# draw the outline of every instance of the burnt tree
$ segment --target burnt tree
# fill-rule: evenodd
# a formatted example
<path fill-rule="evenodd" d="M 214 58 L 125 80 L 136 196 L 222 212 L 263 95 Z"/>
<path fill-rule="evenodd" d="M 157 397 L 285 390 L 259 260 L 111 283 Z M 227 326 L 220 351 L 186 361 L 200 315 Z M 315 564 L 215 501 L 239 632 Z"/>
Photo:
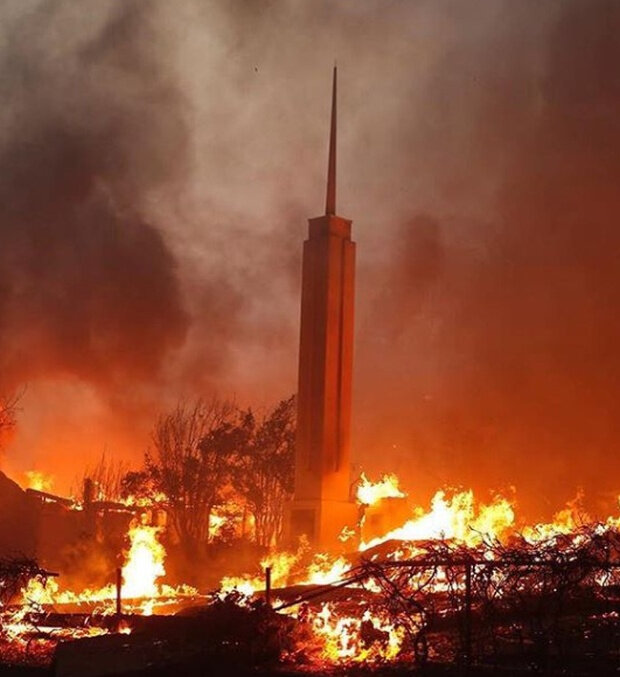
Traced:
<path fill-rule="evenodd" d="M 155 425 L 152 437 L 153 449 L 145 455 L 145 474 L 154 490 L 162 494 L 165 510 L 182 546 L 190 554 L 209 542 L 209 527 L 212 510 L 222 502 L 224 489 L 229 484 L 234 453 L 243 444 L 244 426 L 239 424 L 237 407 L 230 401 L 214 399 L 209 402 L 199 400 L 190 405 L 181 403 L 171 412 L 160 417 Z"/>
<path fill-rule="evenodd" d="M 283 523 L 284 504 L 292 495 L 293 483 L 295 437 L 295 396 L 280 402 L 258 422 L 251 411 L 247 412 L 246 419 L 251 429 L 251 434 L 246 439 L 246 445 L 241 450 L 236 476 L 236 487 L 245 500 L 254 518 L 256 540 L 259 545 L 268 547 L 274 545 L 280 537 Z"/>

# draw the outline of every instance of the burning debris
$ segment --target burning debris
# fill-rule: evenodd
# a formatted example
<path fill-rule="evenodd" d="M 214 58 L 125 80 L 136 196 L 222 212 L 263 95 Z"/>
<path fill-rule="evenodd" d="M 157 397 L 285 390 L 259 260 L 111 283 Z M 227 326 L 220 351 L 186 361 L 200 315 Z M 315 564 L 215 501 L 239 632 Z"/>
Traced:
<path fill-rule="evenodd" d="M 52 491 L 54 483 L 53 477 L 40 471 L 33 470 L 25 472 L 25 477 L 27 481 L 28 488 L 37 491 L 50 493 Z"/>
<path fill-rule="evenodd" d="M 278 662 L 319 672 L 353 665 L 422 667 L 430 663 L 600 672 L 620 669 L 620 516 L 596 521 L 572 504 L 548 524 L 527 525 L 517 518 L 514 500 L 500 495 L 480 502 L 471 490 L 437 490 L 428 509 L 416 505 L 392 473 L 374 483 L 362 474 L 353 492 L 350 473 L 356 243 L 351 223 L 336 212 L 337 79 L 334 67 L 325 213 L 311 220 L 303 254 L 298 393 L 260 415 L 229 400 L 186 400 L 157 418 L 141 468 L 126 472 L 102 464 L 85 478 L 76 498 L 54 495 L 54 478 L 33 469 L 24 492 L 0 472 L 0 544 L 23 548 L 24 556 L 0 561 L 0 653 L 6 662 L 30 663 L 75 673 L 104 664 L 108 672 L 191 666 L 200 673 L 219 660 L 230 670 Z M 266 319 L 238 282 L 261 280 L 240 270 L 259 252 L 239 243 L 201 278 L 211 257 L 200 248 L 223 242 L 180 238 L 164 222 L 172 215 L 188 216 L 195 203 L 226 223 L 225 211 L 212 192 L 197 200 L 186 172 L 199 166 L 189 127 L 201 114 L 178 68 L 192 52 L 176 47 L 163 10 L 131 2 L 95 21 L 98 30 L 74 30 L 78 43 L 47 27 L 67 15 L 46 2 L 6 36 L 7 131 L 0 148 L 5 217 L 0 224 L 0 363 L 3 386 L 12 391 L 28 380 L 51 387 L 37 409 L 66 386 L 66 402 L 90 400 L 97 433 L 111 423 L 119 439 L 143 439 L 150 416 L 182 386 L 195 396 L 221 381 L 233 354 L 240 370 L 260 361 L 237 347 L 255 343 L 232 335 L 237 329 L 271 339 L 283 318 Z M 457 172 L 434 184 L 472 214 L 496 214 L 485 228 L 493 241 L 461 242 L 441 229 L 448 210 L 430 200 L 432 215 L 412 219 L 392 261 L 396 292 L 416 291 L 407 301 L 376 297 L 400 319 L 391 327 L 375 318 L 377 356 L 400 371 L 376 420 L 397 440 L 404 434 L 383 415 L 416 410 L 410 439 L 420 439 L 429 421 L 434 429 L 432 451 L 448 451 L 459 478 L 455 440 L 470 473 L 477 453 L 487 461 L 496 428 L 508 431 L 495 448 L 522 448 L 523 434 L 552 458 L 564 445 L 600 454 L 588 477 L 598 483 L 614 448 L 613 377 L 617 362 L 613 293 L 618 267 L 607 235 L 617 199 L 612 143 L 617 125 L 612 96 L 594 78 L 618 51 L 608 28 L 617 13 L 603 0 L 603 11 L 590 16 L 571 2 L 540 17 L 535 56 L 516 83 L 534 95 L 512 121 L 507 157 L 466 156 L 482 166 L 480 185 L 467 187 Z M 467 148 L 477 127 L 489 147 L 501 148 L 495 109 L 514 109 L 512 91 L 505 107 L 491 95 L 490 118 L 459 106 L 447 107 L 465 121 Z M 486 469 L 517 481 L 521 462 L 512 454 Z M 0 433 L 13 431 L 15 399 L 0 399 Z M 400 318 L 411 315 L 425 325 L 414 350 Z M 591 85 L 592 108 L 584 106 L 566 72 Z M 225 100 L 237 66 L 226 66 L 226 92 L 209 98 L 215 112 Z M 576 70 L 571 47 L 584 23 L 586 32 Z M 486 186 L 489 166 L 506 168 L 496 187 Z M 228 148 L 215 165 L 227 182 L 231 164 Z M 490 70 L 490 82 L 516 82 L 503 71 Z M 406 363 L 421 376 L 415 389 L 399 380 L 410 378 Z M 418 63 L 452 62 L 437 52 Z M 391 216 L 396 223 L 412 205 L 402 203 Z M 397 164 L 398 182 L 408 175 L 409 161 Z M 476 205 L 480 186 L 495 197 Z M 396 118 L 424 120 L 406 107 Z M 265 287 L 270 294 L 282 281 L 276 273 Z M 364 454 L 379 448 L 371 432 Z M 530 16 L 519 27 L 530 40 Z M 576 410 L 581 424 L 565 425 Z M 558 413 L 540 415 L 551 402 Z M 585 134 L 591 119 L 598 133 Z"/>
<path fill-rule="evenodd" d="M 56 576 L 57 574 L 46 571 L 38 566 L 35 560 L 26 558 L 21 558 L 9 559 L 5 558 L 0 560 L 0 604 L 3 608 L 8 605 L 20 591 L 23 591 L 24 587 L 34 582 L 41 582 L 44 586 L 50 576 Z"/>
<path fill-rule="evenodd" d="M 59 644 L 75 638 L 137 633 L 142 643 L 151 631 L 173 637 L 172 626 L 161 625 L 167 619 L 211 628 L 208 644 L 243 646 L 249 661 L 283 661 L 291 665 L 322 669 L 330 665 L 425 664 L 429 661 L 505 664 L 565 665 L 578 652 L 584 656 L 595 650 L 600 665 L 610 666 L 617 657 L 612 650 L 620 633 L 618 614 L 620 583 L 620 515 L 600 522 L 579 523 L 576 505 L 559 513 L 555 522 L 516 528 L 513 504 L 501 496 L 488 505 L 476 503 L 471 492 L 438 492 L 427 512 L 418 507 L 402 527 L 358 544 L 357 548 L 339 556 L 315 550 L 303 540 L 297 552 L 272 552 L 260 561 L 260 575 L 223 579 L 218 593 L 166 583 L 164 527 L 147 524 L 148 509 L 131 523 L 118 582 L 98 589 L 70 590 L 32 560 L 12 560 L 1 563 L 3 659 L 41 664 L 51 661 Z M 408 498 L 393 476 L 372 484 L 364 475 L 359 482 L 358 501 L 361 506 Z M 145 503 L 134 496 L 128 503 Z"/>
<path fill-rule="evenodd" d="M 363 472 L 357 484 L 356 496 L 359 503 L 364 506 L 371 506 L 386 498 L 403 498 L 407 495 L 400 490 L 398 478 L 393 474 L 384 475 L 378 482 L 374 483 L 369 480 Z"/>

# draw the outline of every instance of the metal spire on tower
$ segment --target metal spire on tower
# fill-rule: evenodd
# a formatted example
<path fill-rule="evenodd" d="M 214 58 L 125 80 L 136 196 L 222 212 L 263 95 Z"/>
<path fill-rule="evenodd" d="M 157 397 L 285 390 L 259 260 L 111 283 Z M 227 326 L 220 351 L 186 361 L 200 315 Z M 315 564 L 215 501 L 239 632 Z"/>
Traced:
<path fill-rule="evenodd" d="M 336 104 L 337 98 L 337 66 L 334 64 L 333 75 L 332 105 L 328 168 L 326 203 L 326 215 L 336 215 L 336 132 L 337 110 Z"/>

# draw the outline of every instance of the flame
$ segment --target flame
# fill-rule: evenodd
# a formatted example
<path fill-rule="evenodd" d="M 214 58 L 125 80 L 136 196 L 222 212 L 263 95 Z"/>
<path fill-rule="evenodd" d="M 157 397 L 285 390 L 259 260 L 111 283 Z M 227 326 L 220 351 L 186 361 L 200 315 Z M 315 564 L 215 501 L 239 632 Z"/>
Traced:
<path fill-rule="evenodd" d="M 487 503 L 477 502 L 472 491 L 440 491 L 435 493 L 427 510 L 417 507 L 412 509 L 410 518 L 397 528 L 359 544 L 359 554 L 392 540 L 388 556 L 392 559 L 411 557 L 423 552 L 429 541 L 440 540 L 476 549 L 482 557 L 494 556 L 488 545 L 491 541 L 508 542 L 508 537 L 517 532 L 513 502 L 504 496 L 497 496 Z M 344 607 L 332 602 L 295 606 L 283 612 L 295 616 L 310 629 L 313 637 L 311 649 L 323 665 L 395 660 L 404 655 L 406 631 L 391 621 L 386 609 L 370 607 L 367 600 L 363 602 L 348 601 Z M 152 614 L 168 600 L 197 595 L 196 589 L 181 585 L 175 588 L 164 584 L 166 551 L 161 539 L 165 527 L 134 521 L 128 531 L 128 544 L 122 568 L 123 612 Z M 356 560 L 355 552 L 346 557 L 312 551 L 307 542 L 302 542 L 296 552 L 272 551 L 260 561 L 260 572 L 253 576 L 227 577 L 221 583 L 221 591 L 237 590 L 250 597 L 265 589 L 265 568 L 271 569 L 271 584 L 274 589 L 295 585 L 331 585 L 346 578 Z M 49 579 L 46 584 L 34 578 L 22 591 L 22 605 L 10 612 L 0 608 L 0 623 L 4 638 L 26 647 L 32 628 L 27 619 L 27 609 L 63 604 L 89 604 L 90 612 L 115 613 L 116 587 L 111 584 L 95 590 L 63 591 L 56 579 Z M 579 495 L 548 522 L 523 527 L 519 533 L 532 545 L 561 535 L 578 543 L 579 527 L 590 519 L 583 511 Z M 406 497 L 395 475 L 385 475 L 375 484 L 362 474 L 357 491 L 358 502 L 366 506 L 380 505 L 381 499 Z M 216 514 L 211 526 L 213 533 L 236 521 L 246 527 L 240 504 L 236 515 L 232 503 L 220 514 Z M 129 496 L 127 504 L 145 508 L 144 520 L 155 505 L 165 502 L 164 495 L 146 501 Z M 80 629 L 64 629 L 57 637 L 75 637 L 106 633 L 106 629 L 85 627 Z M 435 571 L 432 590 L 436 592 L 447 590 L 446 571 Z M 610 517 L 600 524 L 600 529 L 620 529 L 620 516 Z M 375 581 L 355 582 L 371 595 L 380 591 Z M 123 621 L 114 630 L 123 633 L 131 632 L 131 626 Z M 32 471 L 29 481 L 33 484 L 46 476 Z M 347 535 L 350 526 L 343 525 L 343 535 Z"/>
<path fill-rule="evenodd" d="M 142 525 L 136 525 L 131 527 L 129 532 L 130 544 L 126 562 L 122 569 L 123 583 L 123 596 L 130 598 L 149 598 L 158 596 L 159 592 L 157 580 L 165 575 L 164 561 L 166 554 L 165 550 L 158 538 L 162 528 Z"/>
<path fill-rule="evenodd" d="M 404 628 L 396 627 L 383 612 L 366 609 L 356 609 L 357 613 L 339 613 L 335 605 L 328 602 L 321 605 L 316 610 L 309 609 L 304 612 L 304 620 L 310 628 L 314 641 L 314 646 L 310 645 L 306 647 L 307 658 L 322 668 L 326 664 L 341 664 L 393 660 L 400 654 L 405 636 Z"/>
<path fill-rule="evenodd" d="M 378 503 L 381 499 L 388 498 L 403 498 L 407 495 L 399 489 L 399 480 L 395 474 L 384 474 L 379 481 L 375 483 L 370 482 L 364 473 L 362 473 L 358 485 L 356 494 L 357 500 L 360 504 L 368 506 Z"/>
<path fill-rule="evenodd" d="M 551 522 L 525 526 L 522 531 L 523 536 L 530 542 L 534 543 L 538 542 L 562 535 L 567 535 L 574 531 L 583 524 L 591 521 L 590 517 L 584 510 L 582 506 L 583 495 L 580 491 L 575 498 L 567 503 L 566 507 L 555 513 Z"/>
<path fill-rule="evenodd" d="M 149 496 L 136 496 L 131 494 L 121 499 L 120 502 L 129 507 L 150 508 L 166 504 L 168 498 L 166 494 L 162 492 L 156 492 Z M 107 498 L 104 495 L 103 498 Z"/>
<path fill-rule="evenodd" d="M 334 558 L 324 553 L 320 553 L 315 555 L 307 570 L 307 575 L 303 583 L 309 584 L 322 585 L 333 583 L 341 579 L 351 567 L 350 562 L 342 557 Z"/>
<path fill-rule="evenodd" d="M 440 490 L 432 498 L 430 511 L 425 513 L 421 508 L 416 509 L 414 517 L 402 526 L 370 541 L 361 543 L 360 548 L 363 551 L 389 540 L 416 541 L 435 539 L 454 539 L 467 545 L 473 546 L 479 544 L 484 536 L 499 538 L 514 524 L 515 515 L 512 505 L 505 497 L 497 496 L 490 505 L 477 505 L 472 491 L 465 491 L 454 494 L 451 498 L 446 498 L 446 491 Z"/>
<path fill-rule="evenodd" d="M 50 475 L 44 473 L 40 471 L 31 470 L 24 473 L 28 488 L 45 492 L 51 492 L 54 484 L 54 478 Z"/>
<path fill-rule="evenodd" d="M 260 565 L 263 573 L 258 576 L 224 577 L 219 585 L 223 592 L 229 592 L 235 590 L 247 596 L 251 596 L 257 592 L 265 588 L 265 573 L 266 568 L 271 568 L 271 586 L 276 587 L 284 587 L 288 585 L 295 567 L 307 548 L 307 544 L 303 544 L 296 553 L 284 552 L 274 552 L 261 560 Z"/>
<path fill-rule="evenodd" d="M 174 587 L 157 582 L 166 574 L 164 563 L 166 555 L 165 549 L 159 538 L 162 528 L 135 523 L 130 526 L 128 534 L 129 544 L 122 570 L 122 598 L 125 611 L 147 615 L 151 615 L 157 605 L 171 599 L 183 597 L 195 597 L 198 591 L 186 584 Z M 49 579 L 44 583 L 38 579 L 31 579 L 22 591 L 22 605 L 27 606 L 79 605 L 83 604 L 94 605 L 93 612 L 107 614 L 116 612 L 116 588 L 112 583 L 97 589 L 84 589 L 78 592 L 60 589 L 59 583 L 54 579 Z"/>

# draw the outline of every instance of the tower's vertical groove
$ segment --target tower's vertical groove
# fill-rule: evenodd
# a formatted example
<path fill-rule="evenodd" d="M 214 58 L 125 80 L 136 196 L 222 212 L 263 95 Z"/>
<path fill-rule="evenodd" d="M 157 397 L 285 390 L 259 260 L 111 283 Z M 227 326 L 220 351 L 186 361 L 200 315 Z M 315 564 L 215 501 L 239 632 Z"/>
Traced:
<path fill-rule="evenodd" d="M 333 75 L 331 119 L 329 147 L 327 184 L 326 199 L 326 206 L 325 215 L 336 215 L 336 145 L 337 123 L 337 69 L 334 65 Z"/>

